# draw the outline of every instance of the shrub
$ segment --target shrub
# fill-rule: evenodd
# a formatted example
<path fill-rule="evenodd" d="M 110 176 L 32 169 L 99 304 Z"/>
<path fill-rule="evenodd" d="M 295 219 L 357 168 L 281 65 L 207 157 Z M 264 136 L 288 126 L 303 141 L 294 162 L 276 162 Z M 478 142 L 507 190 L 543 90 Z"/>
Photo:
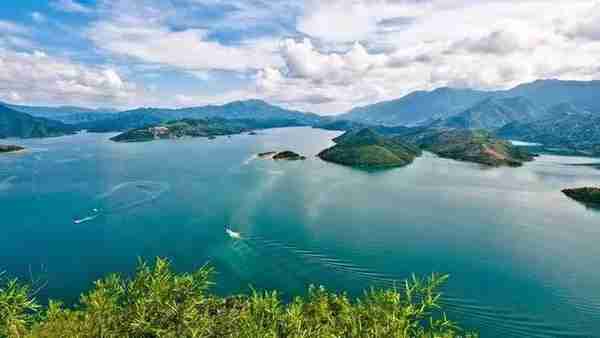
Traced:
<path fill-rule="evenodd" d="M 447 276 L 433 274 L 425 279 L 413 278 L 405 282 L 401 288 L 382 290 L 372 289 L 356 300 L 351 300 L 347 295 L 330 292 L 322 287 L 310 286 L 306 297 L 297 297 L 287 304 L 282 302 L 277 292 L 254 291 L 249 295 L 221 297 L 209 293 L 213 268 L 205 266 L 193 273 L 175 274 L 168 261 L 158 258 L 152 266 L 141 261 L 134 277 L 129 280 L 114 274 L 96 282 L 92 291 L 82 295 L 78 306 L 68 307 L 51 300 L 46 308 L 41 308 L 36 302 L 29 287 L 14 280 L 4 279 L 0 285 L 0 337 L 77 337 L 81 338 L 104 337 L 162 337 L 354 337 L 414 337 L 425 338 L 476 337 L 472 334 L 465 334 L 441 312 L 438 302 L 440 296 L 439 287 L 447 281 Z"/>

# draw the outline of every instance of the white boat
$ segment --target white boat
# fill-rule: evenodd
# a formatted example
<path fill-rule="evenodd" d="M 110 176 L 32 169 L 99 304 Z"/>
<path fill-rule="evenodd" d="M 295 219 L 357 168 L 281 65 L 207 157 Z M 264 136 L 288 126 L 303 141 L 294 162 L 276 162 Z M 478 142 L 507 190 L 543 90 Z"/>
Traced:
<path fill-rule="evenodd" d="M 238 232 L 236 232 L 226 227 L 225 230 L 225 231 L 229 237 L 231 237 L 233 239 L 241 239 L 241 234 Z"/>

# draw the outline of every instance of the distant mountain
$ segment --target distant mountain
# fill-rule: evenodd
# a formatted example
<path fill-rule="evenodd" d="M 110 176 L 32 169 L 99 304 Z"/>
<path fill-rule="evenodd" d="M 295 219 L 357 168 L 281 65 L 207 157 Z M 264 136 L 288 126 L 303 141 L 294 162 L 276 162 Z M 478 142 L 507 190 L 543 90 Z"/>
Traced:
<path fill-rule="evenodd" d="M 533 104 L 529 99 L 522 97 L 518 97 L 500 98 L 490 97 L 478 103 L 464 111 L 456 115 L 443 120 L 439 120 L 432 125 L 442 127 L 469 129 L 482 129 L 493 130 L 504 126 L 509 123 L 517 121 L 522 122 L 535 120 L 545 114 L 545 110 Z"/>
<path fill-rule="evenodd" d="M 591 155 L 600 155 L 600 114 L 595 114 L 579 108 L 572 104 L 568 103 L 563 103 L 550 108 L 544 118 L 531 122 L 513 122 L 503 127 L 496 132 L 497 135 L 503 138 L 536 143 L 541 143 L 544 147 L 571 150 L 585 153 Z"/>
<path fill-rule="evenodd" d="M 404 166 L 409 164 L 422 153 L 419 148 L 413 145 L 397 140 L 383 136 L 371 129 L 366 128 L 356 131 L 350 131 L 335 139 L 336 145 L 323 151 L 318 154 L 320 158 L 326 161 L 344 165 L 369 169 L 395 167 Z"/>
<path fill-rule="evenodd" d="M 123 112 L 116 114 L 111 118 L 103 120 L 79 124 L 80 128 L 95 132 L 121 131 L 138 128 L 142 128 L 148 126 L 171 120 L 184 119 L 209 119 L 216 118 L 240 120 L 240 119 L 257 120 L 277 120 L 281 122 L 287 121 L 287 125 L 314 125 L 320 122 L 321 118 L 319 115 L 284 109 L 259 100 L 248 100 L 246 101 L 237 101 L 222 105 L 214 105 L 177 109 L 147 108 L 141 108 Z"/>
<path fill-rule="evenodd" d="M 140 108 L 134 110 L 126 111 L 115 114 L 109 118 L 101 120 L 84 122 L 77 124 L 77 128 L 87 130 L 91 132 L 113 132 L 130 130 L 158 124 L 162 122 L 167 121 L 174 118 L 168 114 L 167 110 L 151 108 Z"/>
<path fill-rule="evenodd" d="M 68 125 L 61 122 L 38 117 L 34 117 L 28 114 L 17 111 L 4 106 L 0 105 L 0 138 L 12 137 L 31 138 L 55 136 L 59 136 L 73 133 L 77 130 L 72 126 Z"/>
<path fill-rule="evenodd" d="M 548 108 L 564 103 L 570 103 L 582 109 L 594 112 L 600 112 L 600 81 L 572 81 L 550 80 L 538 80 L 533 82 L 520 85 L 505 92 L 507 96 L 520 96 L 525 97 L 537 105 Z"/>
<path fill-rule="evenodd" d="M 236 101 L 222 105 L 212 105 L 197 107 L 179 109 L 172 112 L 182 118 L 214 118 L 237 119 L 281 119 L 294 120 L 307 125 L 312 125 L 321 121 L 322 117 L 316 114 L 308 113 L 286 109 L 273 105 L 261 100 L 246 100 L 244 101 Z"/>
<path fill-rule="evenodd" d="M 367 106 L 355 108 L 345 114 L 339 116 L 338 118 L 372 124 L 395 125 L 406 125 L 420 123 L 431 119 L 442 118 L 454 115 L 463 111 L 486 98 L 494 95 L 493 92 L 486 92 L 466 89 L 440 88 L 432 91 L 420 91 L 414 92 L 396 100 L 382 102 Z"/>
<path fill-rule="evenodd" d="M 95 109 L 82 107 L 70 106 L 60 106 L 56 107 L 40 106 L 30 106 L 9 104 L 0 102 L 0 104 L 14 110 L 38 117 L 42 117 L 59 121 L 69 124 L 73 124 L 100 120 L 110 118 L 117 110 L 106 108 Z"/>
<path fill-rule="evenodd" d="M 441 88 L 431 91 L 419 91 L 411 93 L 399 99 L 387 101 L 353 109 L 347 113 L 338 117 L 342 119 L 371 124 L 398 125 L 408 125 L 449 118 L 464 112 L 485 99 L 490 98 L 502 99 L 519 97 L 526 99 L 536 107 L 536 113 L 562 103 L 571 103 L 588 111 L 600 113 L 600 81 L 572 81 L 550 80 L 539 80 L 534 82 L 523 84 L 511 89 L 502 91 L 482 91 L 466 89 Z"/>

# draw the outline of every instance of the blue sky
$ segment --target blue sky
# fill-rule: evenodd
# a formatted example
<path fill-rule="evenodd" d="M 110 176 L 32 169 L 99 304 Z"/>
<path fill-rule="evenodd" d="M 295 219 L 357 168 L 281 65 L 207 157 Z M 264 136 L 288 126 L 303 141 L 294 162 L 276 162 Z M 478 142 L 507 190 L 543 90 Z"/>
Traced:
<path fill-rule="evenodd" d="M 46 105 L 76 105 L 125 108 L 141 106 L 179 107 L 257 98 L 289 107 L 325 114 L 336 114 L 357 106 L 399 97 L 413 90 L 427 90 L 443 86 L 498 89 L 541 78 L 553 78 L 587 80 L 600 79 L 597 57 L 600 53 L 600 2 L 596 0 L 460 0 L 279 0 L 20 0 L 0 2 L 0 100 L 23 104 Z"/>

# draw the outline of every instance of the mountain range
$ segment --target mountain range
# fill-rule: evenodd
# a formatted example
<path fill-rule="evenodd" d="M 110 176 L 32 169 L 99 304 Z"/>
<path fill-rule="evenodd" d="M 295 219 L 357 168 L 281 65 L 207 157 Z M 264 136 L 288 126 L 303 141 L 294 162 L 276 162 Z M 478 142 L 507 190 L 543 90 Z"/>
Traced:
<path fill-rule="evenodd" d="M 431 124 L 433 126 L 437 126 L 464 129 L 481 129 L 494 130 L 512 122 L 518 121 L 523 122 L 536 120 L 544 115 L 545 111 L 537 106 L 527 98 L 521 97 L 511 97 L 503 98 L 489 97 L 460 113 L 445 119 L 441 119 Z"/>
<path fill-rule="evenodd" d="M 322 119 L 319 115 L 292 110 L 285 109 L 265 102 L 260 100 L 248 100 L 244 101 L 236 101 L 222 105 L 212 105 L 177 109 L 155 108 L 140 108 L 119 113 L 113 115 L 109 118 L 97 121 L 86 122 L 79 125 L 83 129 L 96 132 L 123 131 L 130 129 L 140 128 L 149 125 L 177 119 L 206 119 L 219 118 L 240 120 L 244 119 L 288 121 L 288 125 L 314 125 L 320 122 Z"/>
<path fill-rule="evenodd" d="M 566 103 L 555 106 L 548 110 L 547 114 L 544 118 L 533 121 L 515 121 L 504 126 L 495 132 L 499 137 L 543 144 L 547 148 L 555 148 L 560 151 L 569 150 L 578 152 L 584 155 L 592 155 L 596 156 L 600 155 L 600 114 L 587 111 L 579 108 L 570 103 Z"/>
<path fill-rule="evenodd" d="M 500 137 L 540 143 L 551 147 L 572 149 L 592 154 L 600 154 L 600 81 L 579 81 L 539 80 L 502 91 L 483 91 L 468 89 L 440 88 L 432 91 L 417 91 L 398 99 L 353 109 L 347 113 L 332 118 L 283 108 L 258 100 L 237 101 L 226 104 L 175 109 L 161 108 L 140 108 L 117 113 L 108 109 L 92 109 L 76 107 L 35 107 L 12 105 L 1 105 L 0 137 L 40 137 L 62 135 L 81 130 L 96 132 L 108 132 L 125 131 L 183 119 L 211 119 L 218 118 L 234 120 L 263 121 L 265 126 L 312 126 L 320 128 L 338 130 L 352 130 L 370 127 L 379 132 L 387 133 L 386 128 L 405 128 L 409 126 L 448 129 L 484 129 Z"/>
<path fill-rule="evenodd" d="M 456 116 L 462 116 L 474 115 L 481 106 L 487 110 L 501 112 L 500 120 L 510 117 L 515 117 L 513 110 L 523 114 L 523 118 L 540 117 L 548 109 L 559 104 L 570 103 L 582 109 L 594 112 L 600 112 L 600 81 L 572 81 L 550 80 L 538 80 L 533 82 L 520 85 L 511 89 L 502 91 L 483 91 L 467 89 L 441 88 L 431 91 L 417 91 L 395 100 L 382 102 L 353 109 L 337 118 L 370 124 L 399 125 L 425 124 L 450 118 Z M 483 126 L 491 122 L 485 115 L 486 121 L 482 122 Z M 459 119 L 448 123 L 462 123 Z M 502 121 L 491 121 L 496 126 Z"/>
<path fill-rule="evenodd" d="M 75 133 L 77 129 L 73 126 L 62 123 L 62 122 L 34 116 L 14 110 L 5 106 L 0 105 L 0 138 L 14 137 L 25 138 L 32 138 L 58 136 Z"/>
<path fill-rule="evenodd" d="M 107 108 L 100 108 L 96 109 L 83 107 L 71 106 L 60 106 L 56 107 L 44 106 L 34 106 L 18 105 L 0 102 L 1 105 L 16 111 L 24 113 L 37 117 L 41 117 L 58 121 L 69 124 L 74 124 L 105 119 L 109 118 L 118 110 Z"/>

